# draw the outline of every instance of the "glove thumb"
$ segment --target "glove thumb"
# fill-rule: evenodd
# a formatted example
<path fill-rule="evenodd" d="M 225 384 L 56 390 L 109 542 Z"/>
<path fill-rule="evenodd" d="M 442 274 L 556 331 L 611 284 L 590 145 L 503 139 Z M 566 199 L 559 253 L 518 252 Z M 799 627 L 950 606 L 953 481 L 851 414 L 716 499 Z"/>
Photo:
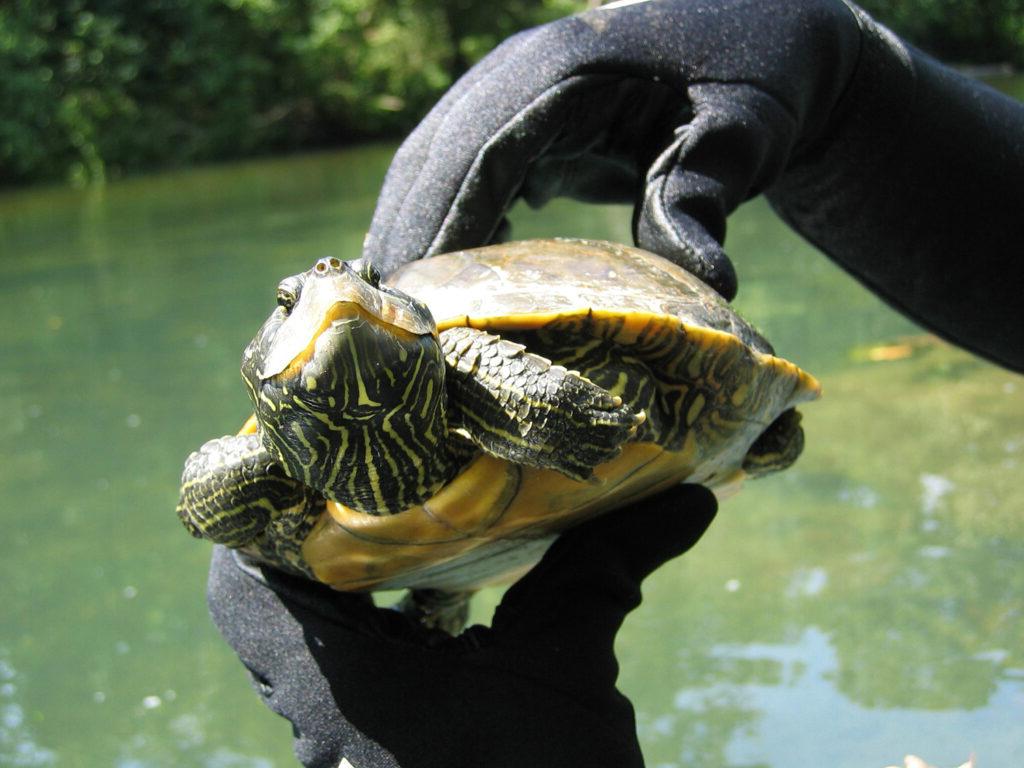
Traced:
<path fill-rule="evenodd" d="M 666 561 L 685 552 L 697 542 L 716 515 L 717 503 L 713 494 L 702 486 L 679 485 L 626 509 L 620 510 L 585 524 L 563 535 L 550 549 L 540 563 L 507 592 L 492 621 L 493 637 L 504 646 L 520 649 L 534 659 L 545 659 L 559 670 L 560 678 L 573 678 L 598 687 L 613 685 L 617 669 L 614 660 L 614 641 L 625 615 L 640 604 L 640 585 L 643 579 Z"/>

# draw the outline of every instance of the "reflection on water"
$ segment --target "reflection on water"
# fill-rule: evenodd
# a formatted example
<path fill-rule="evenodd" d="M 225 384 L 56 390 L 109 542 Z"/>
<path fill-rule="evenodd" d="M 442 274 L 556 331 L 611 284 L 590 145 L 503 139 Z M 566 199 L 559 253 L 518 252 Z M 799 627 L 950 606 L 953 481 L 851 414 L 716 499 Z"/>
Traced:
<path fill-rule="evenodd" d="M 924 754 L 939 765 L 958 765 L 972 752 L 999 766 L 1024 753 L 1024 637 L 1020 597 L 1024 592 L 1020 475 L 1006 470 L 1024 426 L 1015 377 L 934 342 L 928 352 L 901 362 L 850 365 L 823 375 L 825 398 L 805 410 L 809 430 L 807 453 L 788 475 L 760 482 L 729 503 L 698 550 L 655 576 L 639 619 L 626 627 L 622 646 L 673 638 L 660 652 L 677 663 L 654 670 L 626 657 L 626 680 L 645 691 L 640 708 L 650 763 L 686 766 L 703 754 L 715 765 L 882 765 L 898 762 L 907 751 Z M 683 588 L 678 615 L 659 614 L 657 605 Z"/>
<path fill-rule="evenodd" d="M 0 765 L 262 767 L 291 765 L 289 727 L 264 710 L 206 617 L 202 598 L 208 547 L 185 536 L 173 513 L 182 458 L 206 438 L 237 429 L 248 409 L 237 369 L 240 351 L 273 303 L 276 282 L 325 254 L 356 255 L 391 148 L 362 150 L 130 180 L 97 192 L 37 191 L 0 196 L 0 319 L 3 331 L 0 491 L 4 499 L 0 562 L 7 612 L 0 629 Z M 1024 491 L 1019 480 L 1024 448 L 1023 380 L 949 347 L 897 316 L 777 224 L 764 205 L 755 202 L 732 220 L 727 245 L 741 273 L 740 309 L 788 356 L 823 380 L 825 397 L 804 408 L 808 450 L 792 471 L 754 483 L 729 502 L 699 548 L 650 578 L 642 605 L 620 634 L 621 684 L 636 704 L 644 749 L 650 766 L 883 766 L 916 751 L 940 765 L 957 765 L 974 751 L 981 765 L 1006 766 L 1024 752 Z M 628 211 L 560 204 L 514 215 L 517 236 L 568 235 L 629 239 Z M 498 595 L 489 591 L 474 606 L 481 621 Z"/>
<path fill-rule="evenodd" d="M 812 625 L 790 643 L 776 644 L 718 645 L 711 649 L 711 659 L 721 670 L 713 684 L 678 690 L 673 697 L 673 711 L 641 726 L 643 731 L 651 730 L 653 739 L 660 739 L 712 717 L 725 717 L 742 727 L 734 729 L 722 744 L 686 740 L 685 758 L 678 765 L 703 764 L 701 748 L 710 748 L 722 765 L 797 764 L 837 766 L 883 765 L 893 755 L 877 745 L 889 742 L 912 752 L 966 756 L 965 733 L 999 743 L 1003 734 L 1019 727 L 1019 711 L 1013 708 L 1013 685 L 1004 683 L 993 694 L 1010 706 L 995 714 L 951 707 L 927 714 L 929 734 L 922 734 L 922 718 L 913 701 L 904 706 L 887 706 L 885 719 L 878 718 L 875 708 L 846 695 L 834 684 L 841 673 L 841 661 L 830 637 Z M 828 739 L 809 739 L 808 734 L 828 734 Z"/>
<path fill-rule="evenodd" d="M 46 766 L 55 764 L 56 758 L 54 751 L 39 745 L 33 735 L 31 726 L 25 722 L 25 710 L 18 701 L 18 688 L 21 683 L 18 673 L 5 657 L 0 657 L 0 765 L 23 766 Z"/>

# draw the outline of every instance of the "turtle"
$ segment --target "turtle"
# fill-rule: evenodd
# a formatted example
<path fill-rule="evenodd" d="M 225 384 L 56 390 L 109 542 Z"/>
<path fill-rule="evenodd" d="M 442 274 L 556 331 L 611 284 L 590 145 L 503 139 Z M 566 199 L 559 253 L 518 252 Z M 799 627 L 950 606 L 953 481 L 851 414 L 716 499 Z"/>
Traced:
<path fill-rule="evenodd" d="M 383 279 L 371 262 L 326 257 L 277 286 L 277 306 L 244 351 L 240 370 L 255 411 L 238 434 L 210 440 L 186 459 L 177 514 L 191 534 L 235 548 L 248 558 L 349 591 L 410 589 L 401 608 L 426 624 L 457 633 L 465 619 L 467 597 L 485 584 L 512 580 L 535 563 L 560 532 L 598 514 L 621 507 L 680 482 L 703 483 L 720 495 L 739 486 L 741 479 L 786 469 L 801 453 L 805 439 L 796 405 L 820 395 L 817 379 L 775 354 L 769 342 L 710 287 L 675 263 L 639 248 L 604 241 L 550 239 L 510 242 L 411 261 Z"/>

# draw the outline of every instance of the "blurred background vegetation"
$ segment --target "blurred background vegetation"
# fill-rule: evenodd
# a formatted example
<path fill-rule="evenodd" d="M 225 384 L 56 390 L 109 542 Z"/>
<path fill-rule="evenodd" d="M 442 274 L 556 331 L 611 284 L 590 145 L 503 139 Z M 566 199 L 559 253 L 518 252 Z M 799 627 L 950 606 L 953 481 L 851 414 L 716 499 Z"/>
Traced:
<path fill-rule="evenodd" d="M 408 131 L 460 74 L 511 33 L 600 3 L 589 0 L 315 0 L 5 0 L 0 3 L 0 186 L 59 180 L 82 185 L 147 169 L 345 144 L 373 138 L 394 138 Z M 861 5 L 905 37 L 948 62 L 1024 65 L 1024 0 L 863 0 Z"/>

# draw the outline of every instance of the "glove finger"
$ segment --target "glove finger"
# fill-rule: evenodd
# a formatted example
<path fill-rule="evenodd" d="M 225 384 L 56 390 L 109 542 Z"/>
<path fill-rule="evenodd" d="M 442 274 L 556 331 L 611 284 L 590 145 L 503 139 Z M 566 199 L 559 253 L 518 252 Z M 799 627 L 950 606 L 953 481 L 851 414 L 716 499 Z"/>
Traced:
<path fill-rule="evenodd" d="M 269 586 L 258 568 L 250 568 L 237 560 L 234 553 L 218 545 L 213 552 L 207 594 L 210 614 L 219 631 L 247 669 L 255 688 L 267 706 L 293 723 L 296 751 L 301 757 L 308 752 L 325 751 L 333 753 L 333 745 L 351 739 L 353 731 L 334 703 L 329 679 L 324 675 L 312 652 L 305 629 L 289 606 L 288 599 Z"/>
<path fill-rule="evenodd" d="M 400 146 L 388 171 L 362 252 L 385 274 L 408 261 L 460 247 L 476 246 L 490 243 L 517 187 L 517 177 L 529 155 L 516 157 L 507 152 L 502 137 L 523 112 L 528 112 L 536 97 L 561 79 L 539 66 L 533 71 L 521 74 L 515 70 L 536 31 L 530 30 L 509 39 L 460 78 Z M 504 156 L 504 173 L 482 179 L 480 170 L 481 156 Z M 520 150 L 536 154 L 538 148 L 521 146 Z M 457 202 L 471 200 L 472 205 Z"/>
<path fill-rule="evenodd" d="M 431 735 L 416 728 L 426 722 L 452 722 L 452 717 L 437 713 L 446 705 L 442 694 L 454 675 L 447 657 L 431 657 L 415 624 L 396 612 L 375 608 L 368 596 L 340 593 L 318 583 L 248 563 L 231 551 L 215 546 L 208 585 L 208 604 L 215 624 L 249 672 L 254 686 L 268 707 L 292 723 L 296 756 L 306 766 L 336 766 L 344 755 L 360 766 L 397 766 L 399 762 L 385 754 L 384 747 L 413 755 Z M 443 737 L 433 742 L 444 747 Z"/>
<path fill-rule="evenodd" d="M 791 149 L 789 137 L 796 135 L 793 115 L 775 99 L 756 87 L 744 85 L 700 84 L 687 89 L 694 109 L 693 120 L 677 129 L 675 141 L 654 161 L 647 173 L 643 199 L 634 214 L 634 237 L 638 245 L 673 260 L 708 283 L 728 300 L 735 297 L 737 286 L 735 270 L 722 248 L 726 217 L 742 202 L 758 194 L 780 175 Z"/>
<path fill-rule="evenodd" d="M 592 123 L 587 110 L 578 111 L 580 94 L 630 79 L 673 90 L 676 101 L 683 102 L 685 74 L 676 63 L 652 56 L 643 43 L 671 15 L 667 6 L 652 4 L 568 18 L 524 32 L 504 42 L 464 76 L 447 93 L 398 150 L 386 178 L 362 253 L 386 274 L 409 260 L 450 250 L 492 243 L 501 219 L 519 193 L 532 167 L 567 133 L 605 134 L 618 144 L 644 154 L 643 163 L 615 180 L 621 190 L 597 189 L 601 198 L 634 201 L 642 171 L 664 141 L 652 139 L 640 122 L 647 105 L 642 100 L 622 101 L 622 114 L 609 117 L 633 117 L 637 132 Z M 546 195 L 532 188 L 538 200 Z"/>
<path fill-rule="evenodd" d="M 207 594 L 208 604 L 213 620 L 227 640 L 244 659 L 242 648 L 246 642 L 253 641 L 263 644 L 275 642 L 274 633 L 265 630 L 274 623 L 267 618 L 277 612 L 283 617 L 287 610 L 300 610 L 355 637 L 370 638 L 382 644 L 391 643 L 426 646 L 434 644 L 447 636 L 437 631 L 428 629 L 400 612 L 389 608 L 377 608 L 369 594 L 344 592 L 333 589 L 322 583 L 251 563 L 226 547 L 216 546 L 212 560 Z M 257 604 L 265 617 L 254 623 L 251 614 Z"/>
<path fill-rule="evenodd" d="M 574 76 L 551 85 L 526 104 L 501 102 L 485 83 L 452 104 L 446 104 L 414 133 L 400 149 L 384 185 L 364 248 L 364 256 L 373 260 L 385 274 L 412 259 L 501 241 L 507 234 L 505 214 L 524 193 L 536 207 L 552 197 L 567 194 L 577 196 L 578 176 L 588 177 L 587 170 L 601 165 L 593 156 L 580 156 L 589 135 L 602 131 L 600 124 L 575 119 L 596 99 L 594 93 L 617 90 L 618 79 L 601 76 Z M 609 164 L 618 174 L 599 169 L 600 180 L 595 185 L 606 200 L 632 201 L 637 173 L 622 173 L 618 165 Z M 483 122 L 472 117 L 483 110 L 480 99 L 497 102 L 488 108 L 492 119 Z M 614 112 L 608 107 L 600 117 L 613 120 Z M 430 140 L 434 134 L 447 137 L 436 145 Z M 577 178 L 577 185 L 562 186 L 566 178 Z"/>
<path fill-rule="evenodd" d="M 643 578 L 667 560 L 693 547 L 712 520 L 718 505 L 709 490 L 696 486 L 679 486 L 628 508 L 611 514 L 564 534 L 552 547 L 539 564 L 507 593 L 492 621 L 490 653 L 498 653 L 522 675 L 557 681 L 559 690 L 585 700 L 597 700 L 613 691 L 619 668 L 614 653 L 615 638 L 626 614 L 640 604 L 640 585 Z"/>
<path fill-rule="evenodd" d="M 548 636 L 586 633 L 590 644 L 603 632 L 603 641 L 609 649 L 623 617 L 640 603 L 640 582 L 665 562 L 687 551 L 699 540 L 715 516 L 718 502 L 710 491 L 700 486 L 682 484 L 632 506 L 589 522 L 561 536 L 537 566 L 507 592 L 491 624 L 495 631 L 527 635 Z"/>

